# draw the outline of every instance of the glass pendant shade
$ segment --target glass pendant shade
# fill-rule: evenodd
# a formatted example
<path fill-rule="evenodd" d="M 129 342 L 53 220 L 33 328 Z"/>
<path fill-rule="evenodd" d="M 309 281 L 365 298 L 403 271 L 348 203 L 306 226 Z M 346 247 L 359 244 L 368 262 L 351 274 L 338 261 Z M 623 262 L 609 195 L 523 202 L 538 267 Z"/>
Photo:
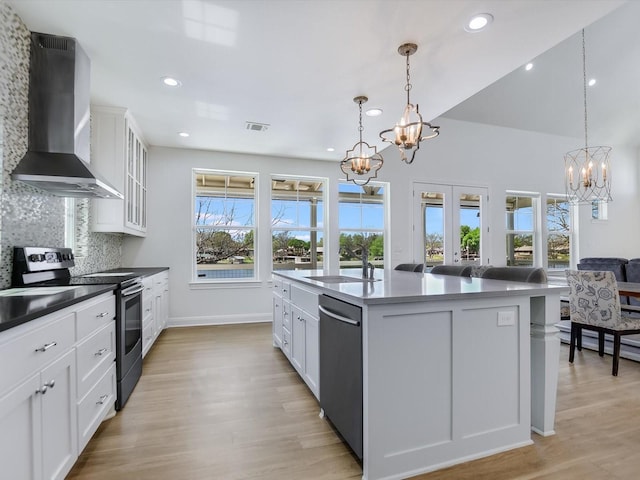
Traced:
<path fill-rule="evenodd" d="M 407 103 L 400 121 L 393 128 L 382 131 L 379 135 L 383 141 L 395 144 L 399 149 L 401 156 L 401 160 L 408 164 L 412 163 L 415 157 L 415 154 L 420 147 L 421 141 L 433 138 L 439 135 L 439 126 L 434 126 L 427 122 L 424 122 L 422 116 L 419 111 L 419 106 L 410 103 L 409 92 L 411 88 L 409 68 L 409 56 L 417 51 L 417 45 L 413 44 L 403 44 L 398 49 L 398 53 L 406 57 L 407 61 L 407 83 L 405 87 L 407 94 Z M 422 132 L 428 132 L 424 136 Z"/>
<path fill-rule="evenodd" d="M 377 147 L 371 146 L 362 140 L 362 104 L 369 100 L 364 96 L 359 96 L 354 98 L 354 102 L 358 103 L 359 107 L 359 142 L 356 143 L 351 150 L 347 150 L 345 157 L 341 162 L 340 168 L 346 176 L 346 179 L 358 185 L 366 185 L 372 178 L 376 178 L 378 170 L 383 166 L 383 156 L 377 152 Z"/>
<path fill-rule="evenodd" d="M 577 149 L 566 153 L 564 157 L 565 165 L 565 189 L 568 200 L 574 204 L 591 204 L 595 201 L 608 202 L 612 200 L 611 193 L 611 169 L 609 163 L 611 147 L 605 146 L 588 146 L 587 84 L 586 75 L 586 55 L 584 28 L 582 34 L 583 85 L 584 124 L 584 137 L 585 144 L 584 148 Z"/>
<path fill-rule="evenodd" d="M 595 146 L 582 148 L 568 152 L 564 155 L 565 165 L 565 188 L 567 196 L 570 202 L 576 204 L 590 204 L 594 201 L 602 201 L 607 202 L 612 200 L 611 193 L 611 172 L 609 164 L 609 156 L 612 149 L 607 146 Z"/>

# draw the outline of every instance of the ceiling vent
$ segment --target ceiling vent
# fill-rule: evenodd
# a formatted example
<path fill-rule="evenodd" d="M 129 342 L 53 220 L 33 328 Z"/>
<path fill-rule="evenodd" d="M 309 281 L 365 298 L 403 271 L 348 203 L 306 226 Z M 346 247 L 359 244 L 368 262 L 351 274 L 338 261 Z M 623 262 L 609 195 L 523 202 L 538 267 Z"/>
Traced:
<path fill-rule="evenodd" d="M 270 125 L 268 124 L 259 123 L 253 122 L 246 122 L 246 128 L 247 130 L 256 131 L 260 132 L 268 130 L 268 129 Z"/>

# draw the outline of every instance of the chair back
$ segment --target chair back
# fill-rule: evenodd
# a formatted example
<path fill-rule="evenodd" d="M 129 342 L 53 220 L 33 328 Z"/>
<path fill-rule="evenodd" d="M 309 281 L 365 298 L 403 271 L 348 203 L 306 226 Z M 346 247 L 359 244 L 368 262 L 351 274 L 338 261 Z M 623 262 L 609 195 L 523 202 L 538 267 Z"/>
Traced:
<path fill-rule="evenodd" d="M 494 267 L 488 268 L 481 273 L 481 278 L 534 283 L 547 283 L 547 276 L 544 268 L 534 267 L 525 267 L 509 266 L 507 267 Z"/>
<path fill-rule="evenodd" d="M 438 274 L 456 276 L 466 277 L 470 277 L 472 268 L 471 266 L 455 265 L 436 265 L 431 268 L 430 273 L 433 274 Z"/>
<path fill-rule="evenodd" d="M 621 323 L 622 318 L 619 294 L 615 274 L 610 271 L 588 271 L 566 270 L 566 276 L 570 290 L 569 297 L 571 321 L 591 325 L 608 328 L 612 328 Z"/>
<path fill-rule="evenodd" d="M 405 264 L 399 264 L 395 267 L 395 271 L 396 270 L 415 272 L 423 272 L 424 266 L 425 265 L 421 263 L 417 264 L 407 263 Z"/>

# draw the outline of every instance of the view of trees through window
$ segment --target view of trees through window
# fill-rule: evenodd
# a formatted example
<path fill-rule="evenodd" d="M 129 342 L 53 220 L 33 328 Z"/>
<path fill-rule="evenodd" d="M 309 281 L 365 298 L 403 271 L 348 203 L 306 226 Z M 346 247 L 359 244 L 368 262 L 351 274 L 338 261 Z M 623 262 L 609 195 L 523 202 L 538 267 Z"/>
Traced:
<path fill-rule="evenodd" d="M 362 266 L 363 259 L 382 269 L 384 265 L 384 227 L 385 189 L 382 184 L 371 182 L 365 186 L 343 183 L 339 184 L 339 263 L 341 268 L 358 268 Z"/>
<path fill-rule="evenodd" d="M 324 200 L 323 195 L 325 183 L 323 179 L 311 178 L 297 178 L 285 176 L 271 178 L 271 221 L 273 269 L 322 269 L 324 253 Z"/>
<path fill-rule="evenodd" d="M 570 267 L 571 233 L 571 219 L 570 204 L 565 197 L 556 197 L 548 196 L 546 203 L 547 235 L 547 265 L 549 269 L 564 269 Z"/>
<path fill-rule="evenodd" d="M 194 170 L 193 178 L 195 195 L 194 202 L 194 232 L 196 275 L 199 280 L 207 280 L 249 278 L 255 278 L 255 183 L 256 175 L 237 172 L 221 172 L 205 170 Z"/>

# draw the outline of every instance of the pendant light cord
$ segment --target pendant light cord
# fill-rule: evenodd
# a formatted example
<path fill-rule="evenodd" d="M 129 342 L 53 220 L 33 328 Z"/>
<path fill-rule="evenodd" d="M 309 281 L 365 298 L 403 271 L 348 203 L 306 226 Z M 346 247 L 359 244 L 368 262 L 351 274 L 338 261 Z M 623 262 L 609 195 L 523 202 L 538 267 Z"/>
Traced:
<path fill-rule="evenodd" d="M 584 110 L 584 119 L 585 141 L 585 149 L 589 148 L 588 147 L 588 127 L 587 104 L 587 89 L 586 66 L 586 58 L 585 37 L 585 33 L 583 28 L 582 31 L 582 50 L 583 72 L 583 88 Z"/>
<path fill-rule="evenodd" d="M 410 97 L 409 93 L 412 87 L 411 83 L 410 82 L 410 63 L 409 58 L 410 54 L 407 50 L 406 57 L 406 78 L 407 82 L 406 83 L 405 89 L 407 93 L 407 104 L 410 104 Z"/>

